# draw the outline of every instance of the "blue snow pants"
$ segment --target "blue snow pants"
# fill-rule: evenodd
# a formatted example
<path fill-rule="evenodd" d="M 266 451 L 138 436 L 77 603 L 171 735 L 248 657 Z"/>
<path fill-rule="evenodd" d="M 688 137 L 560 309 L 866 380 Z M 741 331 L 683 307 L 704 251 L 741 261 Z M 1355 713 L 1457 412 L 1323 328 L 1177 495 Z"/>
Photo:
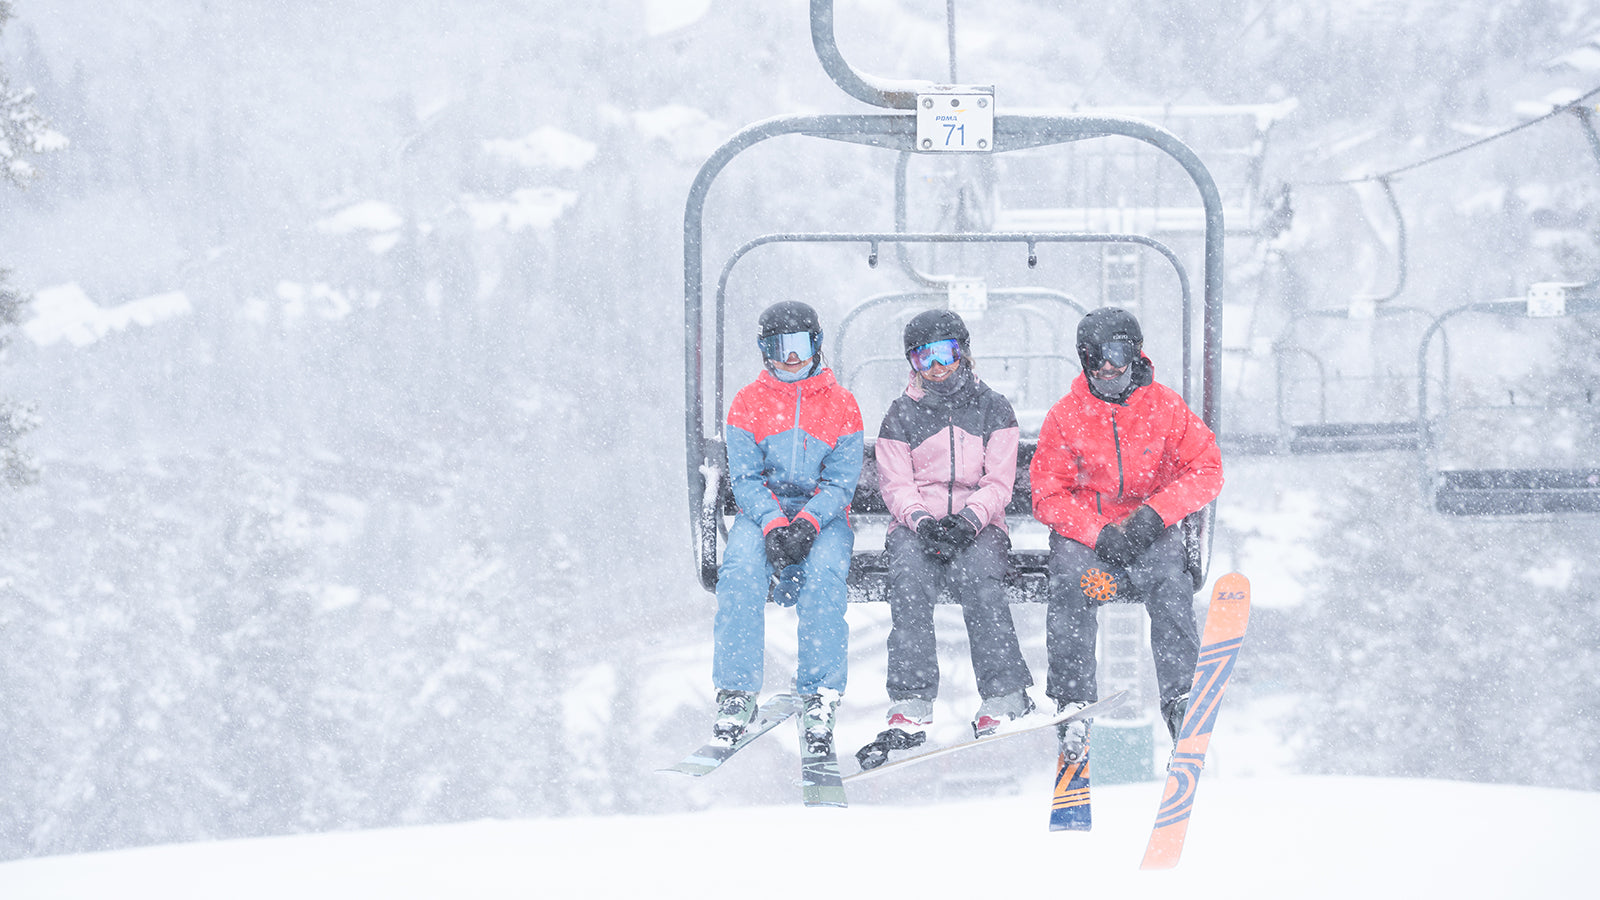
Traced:
<path fill-rule="evenodd" d="M 771 570 L 766 558 L 764 537 L 756 523 L 742 516 L 735 519 L 729 533 L 719 573 L 714 634 L 713 682 L 717 689 L 759 691 L 764 681 L 765 613 Z M 814 542 L 803 566 L 805 577 L 796 605 L 798 624 L 796 693 L 814 694 L 825 688 L 841 692 L 845 691 L 848 643 L 846 580 L 853 550 L 854 533 L 842 516 L 825 526 Z"/>
<path fill-rule="evenodd" d="M 1050 537 L 1048 612 L 1046 617 L 1048 669 L 1046 694 L 1055 700 L 1098 700 L 1096 670 L 1097 604 L 1087 597 L 1080 582 L 1091 567 L 1111 572 L 1117 576 L 1119 598 L 1144 603 L 1149 617 L 1152 648 L 1161 702 L 1166 703 L 1190 690 L 1199 649 L 1199 634 L 1193 610 L 1194 584 L 1189 574 L 1181 527 L 1170 527 L 1126 570 L 1115 570 L 1087 546 L 1054 533 Z"/>

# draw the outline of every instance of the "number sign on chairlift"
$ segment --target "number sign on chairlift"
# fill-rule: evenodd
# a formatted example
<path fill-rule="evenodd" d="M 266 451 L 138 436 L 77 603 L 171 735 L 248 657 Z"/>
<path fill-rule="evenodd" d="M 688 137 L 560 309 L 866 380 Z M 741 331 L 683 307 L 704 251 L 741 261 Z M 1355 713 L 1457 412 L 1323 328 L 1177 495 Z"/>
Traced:
<path fill-rule="evenodd" d="M 987 152 L 992 150 L 994 125 L 994 86 L 937 86 L 917 94 L 916 120 L 917 128 L 916 146 L 918 150 L 933 152 Z"/>
<path fill-rule="evenodd" d="M 1572 288 L 1581 287 L 1578 283 L 1543 282 L 1531 284 L 1527 297 L 1527 315 L 1531 318 L 1558 317 L 1566 314 L 1567 291 Z"/>
<path fill-rule="evenodd" d="M 968 321 L 980 320 L 988 307 L 986 284 L 982 279 L 957 279 L 950 282 L 948 288 L 948 298 L 949 308 Z"/>

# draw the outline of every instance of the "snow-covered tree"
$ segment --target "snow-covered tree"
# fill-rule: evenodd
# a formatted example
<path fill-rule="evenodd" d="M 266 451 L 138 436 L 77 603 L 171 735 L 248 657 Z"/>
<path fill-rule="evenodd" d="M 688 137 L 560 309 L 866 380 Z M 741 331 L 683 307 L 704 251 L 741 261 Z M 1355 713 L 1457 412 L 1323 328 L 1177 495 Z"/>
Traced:
<path fill-rule="evenodd" d="M 28 157 L 64 147 L 66 141 L 34 106 L 34 91 L 14 89 L 4 67 L 0 65 L 0 174 L 13 186 L 24 186 L 36 173 Z M 15 486 L 31 482 L 36 474 L 32 463 L 18 445 L 16 440 L 36 425 L 31 408 L 0 395 L 0 483 Z M 9 272 L 0 268 L 0 355 L 27 308 L 28 297 L 7 284 Z M 0 33 L 12 15 L 11 0 L 0 0 Z"/>
<path fill-rule="evenodd" d="M 30 89 L 15 89 L 4 68 L 0 68 L 0 171 L 7 180 L 17 185 L 23 185 L 34 176 L 35 170 L 28 157 L 65 147 L 66 140 L 34 106 L 34 92 Z M 0 0 L 0 33 L 13 15 L 11 0 Z"/>

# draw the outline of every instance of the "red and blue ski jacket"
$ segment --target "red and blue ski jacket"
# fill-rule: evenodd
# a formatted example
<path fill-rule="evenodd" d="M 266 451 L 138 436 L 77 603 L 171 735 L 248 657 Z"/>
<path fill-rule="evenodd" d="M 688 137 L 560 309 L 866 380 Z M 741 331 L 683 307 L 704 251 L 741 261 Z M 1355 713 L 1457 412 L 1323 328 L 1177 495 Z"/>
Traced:
<path fill-rule="evenodd" d="M 1034 516 L 1059 534 L 1093 548 L 1103 526 L 1120 521 L 1143 504 L 1151 507 L 1169 527 L 1214 500 L 1224 484 L 1221 458 L 1213 433 L 1171 388 L 1152 382 L 1139 387 L 1120 405 L 1094 396 L 1081 372 L 1066 395 L 1051 408 L 1043 423 L 1030 470 Z"/>
<path fill-rule="evenodd" d="M 848 512 L 863 466 L 863 422 L 854 396 L 837 382 L 831 370 L 825 369 L 796 383 L 784 383 L 765 371 L 736 394 L 729 409 L 725 434 L 731 484 L 740 515 L 751 518 L 766 533 L 793 520 L 807 518 L 818 531 Z"/>

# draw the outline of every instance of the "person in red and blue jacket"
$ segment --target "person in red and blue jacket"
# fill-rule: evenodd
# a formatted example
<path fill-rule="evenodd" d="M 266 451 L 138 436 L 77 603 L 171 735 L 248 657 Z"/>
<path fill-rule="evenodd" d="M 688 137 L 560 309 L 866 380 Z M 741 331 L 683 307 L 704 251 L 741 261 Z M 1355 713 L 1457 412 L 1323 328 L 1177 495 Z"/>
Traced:
<path fill-rule="evenodd" d="M 1151 622 L 1151 639 L 1163 716 L 1174 737 L 1186 711 L 1200 641 L 1193 611 L 1194 586 L 1179 522 L 1216 499 L 1224 483 L 1221 459 L 1214 435 L 1173 390 L 1154 381 L 1152 362 L 1142 354 L 1143 332 L 1132 312 L 1111 306 L 1092 311 L 1078 324 L 1077 349 L 1084 370 L 1047 414 L 1030 468 L 1034 517 L 1051 528 L 1047 622 L 1048 694 L 1061 709 L 1097 700 L 1095 641 L 1098 604 L 1114 600 L 1143 601 Z M 1060 728 L 1062 752 L 1076 760 L 1087 738 L 1087 722 L 1079 721 Z"/>
<path fill-rule="evenodd" d="M 864 770 L 883 764 L 891 751 L 914 748 L 924 742 L 941 680 L 934 623 L 934 606 L 944 589 L 961 605 L 981 704 L 973 719 L 974 735 L 982 737 L 1034 708 L 1025 689 L 1033 683 L 1016 634 L 1005 585 L 1010 544 L 1005 512 L 1014 488 L 1020 431 L 1011 403 L 976 376 L 968 328 L 957 312 L 935 308 L 912 317 L 903 331 L 903 346 L 911 369 L 908 387 L 889 407 L 874 445 L 879 491 L 892 518 L 885 539 L 891 624 L 887 650 L 887 728 L 856 754 Z"/>
<path fill-rule="evenodd" d="M 770 307 L 760 316 L 758 340 L 766 370 L 739 391 L 730 405 L 725 432 L 731 486 L 737 509 L 719 569 L 713 669 L 718 711 L 713 735 L 723 740 L 736 741 L 753 718 L 764 669 L 764 612 L 767 599 L 797 606 L 798 658 L 795 691 L 803 697 L 802 723 L 812 750 L 831 749 L 834 714 L 845 687 L 848 641 L 846 580 L 855 541 L 847 515 L 863 466 L 863 425 L 857 401 L 822 363 L 822 330 L 815 310 L 803 303 L 785 300 Z"/>

